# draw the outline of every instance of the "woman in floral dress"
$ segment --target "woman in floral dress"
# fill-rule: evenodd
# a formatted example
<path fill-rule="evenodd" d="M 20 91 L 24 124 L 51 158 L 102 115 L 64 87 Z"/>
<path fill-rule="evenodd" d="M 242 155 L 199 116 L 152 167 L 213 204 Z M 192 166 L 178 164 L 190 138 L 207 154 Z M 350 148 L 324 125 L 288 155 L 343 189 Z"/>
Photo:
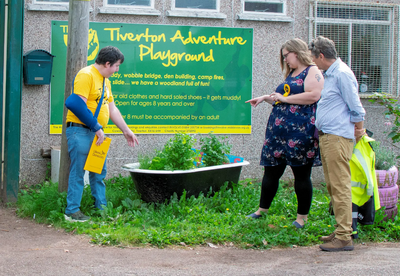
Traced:
<path fill-rule="evenodd" d="M 323 86 L 323 76 L 313 62 L 306 43 L 300 39 L 290 39 L 283 44 L 280 51 L 280 57 L 281 67 L 285 77 L 285 81 L 277 87 L 276 92 L 246 101 L 254 107 L 263 102 L 267 102 L 273 106 L 267 125 L 264 144 L 262 149 L 260 165 L 264 166 L 264 172 L 259 209 L 246 217 L 261 218 L 261 212 L 267 212 L 279 187 L 279 181 L 285 170 L 286 166 L 290 166 L 293 172 L 295 180 L 294 186 L 298 202 L 297 219 L 292 223 L 298 228 L 304 227 L 311 206 L 313 189 L 311 179 L 311 167 L 320 165 L 318 142 L 315 136 L 315 114 L 317 105 Z"/>

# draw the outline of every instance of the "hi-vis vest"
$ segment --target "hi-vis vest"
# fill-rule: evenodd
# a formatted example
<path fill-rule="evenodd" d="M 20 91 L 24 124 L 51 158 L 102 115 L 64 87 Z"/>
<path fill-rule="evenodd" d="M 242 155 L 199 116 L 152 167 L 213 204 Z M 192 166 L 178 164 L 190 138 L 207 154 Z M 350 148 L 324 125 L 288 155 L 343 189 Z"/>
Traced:
<path fill-rule="evenodd" d="M 358 206 L 363 206 L 369 199 L 369 198 L 375 194 L 374 200 L 375 206 L 375 210 L 378 210 L 380 207 L 380 202 L 379 198 L 377 182 L 375 170 L 375 153 L 369 143 L 370 142 L 375 140 L 365 135 L 356 145 L 353 150 L 352 157 L 350 161 L 351 178 L 352 194 L 352 202 Z"/>

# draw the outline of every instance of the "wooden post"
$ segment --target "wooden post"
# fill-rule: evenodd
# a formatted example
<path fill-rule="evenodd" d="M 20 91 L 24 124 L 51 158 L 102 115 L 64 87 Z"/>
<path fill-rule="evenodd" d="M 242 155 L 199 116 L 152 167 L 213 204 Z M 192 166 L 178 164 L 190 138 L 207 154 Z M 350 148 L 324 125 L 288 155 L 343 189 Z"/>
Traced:
<path fill-rule="evenodd" d="M 67 62 L 66 63 L 66 77 L 64 103 L 71 93 L 72 83 L 75 76 L 81 68 L 87 66 L 88 41 L 89 23 L 89 18 L 90 0 L 69 0 L 69 7 L 68 30 Z M 66 128 L 66 118 L 67 110 L 64 105 L 62 132 L 60 164 L 59 179 L 59 191 L 64 192 L 68 190 L 69 167 L 70 161 L 68 152 L 67 141 L 65 132 Z"/>

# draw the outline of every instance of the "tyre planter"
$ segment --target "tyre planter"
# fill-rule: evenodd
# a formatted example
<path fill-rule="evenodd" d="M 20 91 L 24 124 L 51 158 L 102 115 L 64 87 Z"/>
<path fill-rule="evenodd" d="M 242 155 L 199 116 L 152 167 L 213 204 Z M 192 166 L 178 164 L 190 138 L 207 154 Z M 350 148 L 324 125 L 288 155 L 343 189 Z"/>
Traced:
<path fill-rule="evenodd" d="M 397 205 L 398 199 L 399 188 L 397 184 L 393 186 L 388 188 L 378 188 L 380 200 L 380 203 L 381 207 L 385 206 L 386 208 L 387 209 L 395 207 Z"/>
<path fill-rule="evenodd" d="M 398 209 L 397 204 L 396 206 L 392 208 L 386 209 L 384 211 L 386 215 L 386 217 L 382 220 L 386 221 L 390 220 L 394 220 L 394 219 L 396 216 L 398 212 Z"/>
<path fill-rule="evenodd" d="M 223 186 L 225 182 L 230 182 L 238 183 L 242 167 L 250 163 L 244 160 L 243 162 L 233 163 L 215 166 L 211 166 L 189 170 L 178 170 L 174 171 L 156 170 L 149 170 L 139 169 L 140 164 L 136 163 L 128 164 L 123 167 L 125 170 L 129 171 L 138 192 L 143 200 L 147 202 L 163 202 L 171 197 L 175 192 L 179 198 L 185 190 L 188 197 L 193 195 L 197 197 L 200 193 L 207 194 L 211 188 L 213 192 L 217 191 Z"/>
<path fill-rule="evenodd" d="M 386 188 L 394 186 L 396 183 L 397 185 L 398 175 L 398 171 L 397 167 L 393 166 L 388 170 L 377 170 L 375 171 L 376 173 L 378 188 Z"/>

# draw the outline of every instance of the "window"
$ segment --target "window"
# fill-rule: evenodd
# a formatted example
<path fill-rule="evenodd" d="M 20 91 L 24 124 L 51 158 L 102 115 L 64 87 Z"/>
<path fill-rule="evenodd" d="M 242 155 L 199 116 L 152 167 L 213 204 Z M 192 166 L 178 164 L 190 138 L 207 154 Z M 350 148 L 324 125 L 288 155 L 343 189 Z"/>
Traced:
<path fill-rule="evenodd" d="M 220 0 L 171 0 L 171 5 L 172 7 L 170 11 L 167 11 L 167 16 L 184 17 L 206 18 L 221 19 L 225 19 L 226 15 L 219 12 Z"/>
<path fill-rule="evenodd" d="M 286 14 L 284 5 L 286 4 L 281 1 L 273 1 L 254 0 L 250 1 L 244 1 L 244 5 L 243 10 L 244 12 L 257 13 L 263 13 L 282 14 Z"/>
<path fill-rule="evenodd" d="M 217 0 L 177 0 L 173 1 L 175 2 L 174 8 L 177 9 L 194 9 L 199 10 L 197 9 L 208 10 L 216 10 L 218 9 L 217 4 Z"/>
<path fill-rule="evenodd" d="M 291 22 L 294 20 L 287 16 L 287 5 L 286 0 L 242 0 L 242 13 L 238 15 L 238 19 L 243 20 L 266 21 L 270 21 Z"/>
<path fill-rule="evenodd" d="M 35 0 L 34 3 L 38 4 L 47 3 L 69 3 L 69 0 Z"/>
<path fill-rule="evenodd" d="M 152 5 L 152 1 L 150 0 L 106 0 L 105 3 L 107 5 L 115 5 L 132 6 L 136 6 L 151 7 Z"/>
<path fill-rule="evenodd" d="M 311 3 L 310 14 L 310 28 L 314 37 L 321 35 L 329 38 L 334 41 L 339 56 L 353 71 L 359 83 L 359 92 L 360 96 L 366 96 L 376 92 L 395 93 L 398 89 L 399 81 L 398 64 L 395 60 L 395 52 L 399 51 L 397 43 L 394 42 L 394 31 L 398 23 L 398 7 L 381 4 L 363 4 L 351 2 L 315 1 Z"/>
<path fill-rule="evenodd" d="M 33 0 L 33 4 L 28 4 L 27 7 L 28 10 L 39 11 L 68 11 L 69 9 L 69 0 Z"/>
<path fill-rule="evenodd" d="M 157 10 L 154 9 L 154 0 L 103 0 L 103 6 L 98 8 L 99 13 L 114 14 L 148 15 L 152 15 L 159 16 L 161 13 Z"/>

